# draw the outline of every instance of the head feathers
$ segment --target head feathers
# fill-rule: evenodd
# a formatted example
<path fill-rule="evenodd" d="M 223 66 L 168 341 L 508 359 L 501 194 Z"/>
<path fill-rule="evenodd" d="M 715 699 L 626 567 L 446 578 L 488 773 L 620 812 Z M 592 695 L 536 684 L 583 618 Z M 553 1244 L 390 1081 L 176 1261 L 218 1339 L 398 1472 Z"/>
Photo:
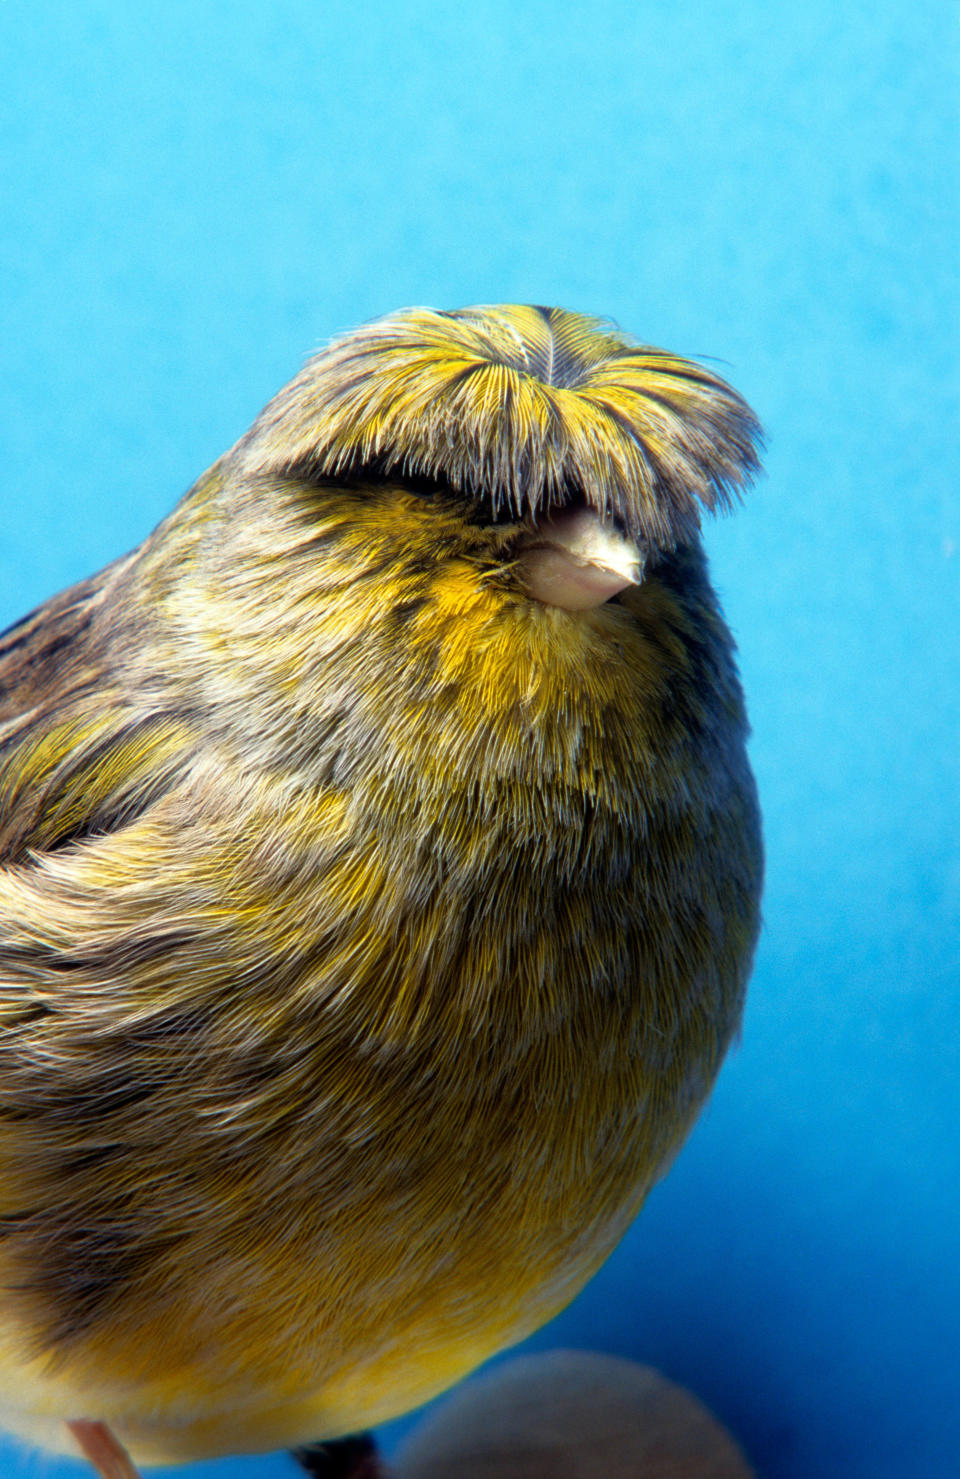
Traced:
<path fill-rule="evenodd" d="M 445 311 L 406 309 L 333 340 L 269 405 L 233 453 L 247 472 L 353 482 L 388 475 L 435 479 L 505 516 L 523 518 L 580 496 L 604 515 L 618 517 L 631 533 L 667 545 L 691 536 L 699 524 L 699 509 L 726 505 L 756 471 L 760 428 L 750 408 L 728 384 L 698 364 L 634 342 L 611 324 L 560 309 L 508 305 Z"/>

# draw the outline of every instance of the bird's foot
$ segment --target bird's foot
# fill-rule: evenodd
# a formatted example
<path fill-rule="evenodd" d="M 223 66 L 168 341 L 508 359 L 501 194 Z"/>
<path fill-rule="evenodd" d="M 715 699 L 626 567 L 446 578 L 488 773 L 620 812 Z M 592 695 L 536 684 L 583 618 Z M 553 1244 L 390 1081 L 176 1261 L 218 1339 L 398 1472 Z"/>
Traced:
<path fill-rule="evenodd" d="M 293 1456 L 303 1469 L 314 1479 L 389 1479 L 380 1461 L 374 1440 L 368 1435 L 361 1435 L 308 1446 L 293 1451 Z"/>
<path fill-rule="evenodd" d="M 115 1437 L 107 1425 L 102 1422 L 86 1420 L 71 1420 L 66 1424 L 84 1455 L 103 1479 L 140 1479 L 140 1475 L 123 1446 Z"/>

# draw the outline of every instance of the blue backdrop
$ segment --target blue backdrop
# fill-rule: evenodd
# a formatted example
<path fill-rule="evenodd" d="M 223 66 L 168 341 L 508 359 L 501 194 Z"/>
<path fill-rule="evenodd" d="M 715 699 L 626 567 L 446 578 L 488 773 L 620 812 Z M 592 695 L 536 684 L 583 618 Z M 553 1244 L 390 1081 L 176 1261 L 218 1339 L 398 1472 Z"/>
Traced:
<path fill-rule="evenodd" d="M 576 1344 L 632 1355 L 691 1385 L 737 1432 L 765 1479 L 945 1479 L 960 1452 L 957 1385 L 960 918 L 960 511 L 954 462 L 957 440 L 957 53 L 951 6 L 936 0 L 804 0 L 804 5 L 615 0 L 585 8 L 549 0 L 472 0 L 471 5 L 153 0 L 7 0 L 0 11 L 3 147 L 0 240 L 2 403 L 0 623 L 136 543 L 327 335 L 400 305 L 532 300 L 611 315 L 640 337 L 686 354 L 715 356 L 768 426 L 768 477 L 735 517 L 708 530 L 715 575 L 741 646 L 770 851 L 765 928 L 743 1037 L 686 1152 L 605 1271 L 535 1345 Z M 268 1479 L 292 1472 L 282 1457 L 196 1467 L 208 1479 Z M 4 1474 L 59 1476 L 77 1469 L 0 1447 Z"/>

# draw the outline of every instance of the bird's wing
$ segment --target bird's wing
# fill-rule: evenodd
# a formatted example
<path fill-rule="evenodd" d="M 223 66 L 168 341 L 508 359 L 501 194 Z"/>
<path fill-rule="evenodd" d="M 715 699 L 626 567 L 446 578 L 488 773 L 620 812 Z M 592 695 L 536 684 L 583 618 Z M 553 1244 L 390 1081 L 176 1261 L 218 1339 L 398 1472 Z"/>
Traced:
<path fill-rule="evenodd" d="M 127 561 L 117 561 L 97 574 L 63 591 L 0 632 L 0 743 L 4 732 L 20 717 L 26 718 L 32 709 L 46 704 L 65 689 L 64 674 L 72 665 L 71 661 L 87 633 L 112 581 Z"/>
<path fill-rule="evenodd" d="M 215 978 L 209 995 L 217 1006 L 220 979 L 194 943 L 213 934 L 202 914 L 212 892 L 198 875 L 213 867 L 203 848 L 183 841 L 194 820 L 183 783 L 199 746 L 193 721 L 172 705 L 176 683 L 155 640 L 161 628 L 123 580 L 125 561 L 48 602 L 0 636 L 0 1329 L 19 1331 L 6 1346 L 0 1337 L 0 1386 L 19 1368 L 20 1349 L 61 1348 L 130 1307 L 143 1314 L 135 1292 L 177 1235 L 156 1187 L 169 1185 L 179 1158 L 192 1165 L 193 1147 L 185 1149 L 176 1090 L 202 1051 L 205 969 Z"/>
<path fill-rule="evenodd" d="M 109 600 L 132 557 L 128 557 L 55 597 L 0 634 L 0 867 L 24 863 L 29 855 L 60 848 L 78 839 L 108 832 L 132 819 L 168 788 L 192 744 L 188 724 L 147 687 L 138 689 L 123 659 L 123 632 Z"/>

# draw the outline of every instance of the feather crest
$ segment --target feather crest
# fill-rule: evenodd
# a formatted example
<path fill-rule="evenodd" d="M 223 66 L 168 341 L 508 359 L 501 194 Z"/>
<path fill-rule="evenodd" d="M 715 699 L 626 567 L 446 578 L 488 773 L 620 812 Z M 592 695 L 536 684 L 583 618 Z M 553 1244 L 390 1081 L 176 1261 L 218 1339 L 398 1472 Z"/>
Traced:
<path fill-rule="evenodd" d="M 756 473 L 760 428 L 750 408 L 726 382 L 695 362 L 637 343 L 609 323 L 556 308 L 505 305 L 444 312 L 421 308 L 401 311 L 333 340 L 267 407 L 232 453 L 245 472 L 339 480 L 389 474 L 442 480 L 464 496 L 482 498 L 509 517 L 535 516 L 578 495 L 603 514 L 619 518 L 631 533 L 667 546 L 693 536 L 701 510 L 726 506 Z"/>

